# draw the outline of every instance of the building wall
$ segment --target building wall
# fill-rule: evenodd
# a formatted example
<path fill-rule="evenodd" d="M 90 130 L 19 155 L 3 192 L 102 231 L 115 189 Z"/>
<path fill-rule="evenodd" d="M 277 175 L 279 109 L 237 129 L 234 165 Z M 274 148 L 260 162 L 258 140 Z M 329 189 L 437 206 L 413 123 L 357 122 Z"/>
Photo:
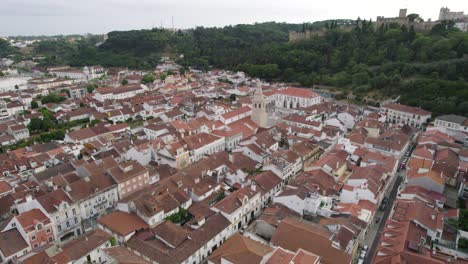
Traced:
<path fill-rule="evenodd" d="M 146 187 L 149 185 L 149 172 L 146 172 L 142 174 L 137 176 L 136 176 L 118 184 L 119 195 L 120 199 L 122 199 Z"/>
<path fill-rule="evenodd" d="M 344 203 L 356 203 L 360 201 L 361 200 L 367 200 L 375 204 L 377 204 L 377 202 L 375 194 L 370 191 L 369 189 L 365 188 L 355 188 L 354 191 L 350 191 L 343 189 L 341 194 L 340 197 L 340 201 Z"/>
<path fill-rule="evenodd" d="M 63 203 L 60 207 L 56 212 L 50 216 L 54 225 L 55 240 L 60 243 L 67 241 L 72 238 L 79 236 L 82 232 L 81 227 L 81 219 L 79 209 L 79 205 L 75 204 L 69 205 L 65 207 Z M 74 234 L 69 237 L 64 237 L 69 234 Z"/>
<path fill-rule="evenodd" d="M 91 196 L 86 199 L 79 202 L 80 210 L 81 217 L 85 231 L 91 230 L 93 228 L 98 217 L 102 216 L 112 208 L 113 208 L 118 200 L 118 196 L 117 185 Z"/>
<path fill-rule="evenodd" d="M 131 148 L 124 156 L 126 160 L 135 160 L 137 161 L 144 166 L 146 166 L 151 160 L 152 155 L 151 154 L 151 149 L 148 149 L 150 148 L 141 151 L 137 151 L 135 148 Z"/>
<path fill-rule="evenodd" d="M 274 197 L 273 200 L 274 203 L 279 203 L 300 214 L 303 215 L 305 203 L 304 200 L 303 200 L 296 196 L 282 196 L 280 197 Z"/>
<path fill-rule="evenodd" d="M 193 153 L 191 153 L 190 162 L 192 163 L 201 160 L 204 156 L 206 154 L 210 154 L 210 155 L 216 152 L 223 151 L 224 149 L 224 145 L 225 141 L 224 137 L 222 137 L 198 149 L 193 150 Z"/>
<path fill-rule="evenodd" d="M 318 104 L 322 101 L 320 96 L 309 98 L 300 97 L 292 96 L 281 94 L 276 94 L 275 97 L 275 106 L 278 108 L 283 108 L 294 109 L 300 107 L 307 107 L 313 105 Z"/>
<path fill-rule="evenodd" d="M 51 222 L 49 224 L 42 226 L 44 227 L 40 230 L 36 229 L 27 233 L 28 239 L 29 240 L 26 240 L 31 247 L 33 249 L 46 244 L 53 242 L 54 240 L 53 226 Z"/>
<path fill-rule="evenodd" d="M 392 109 L 389 109 L 384 106 L 381 107 L 381 108 L 383 112 L 387 115 L 387 122 L 400 123 L 402 123 L 408 125 L 417 127 L 421 127 L 423 124 L 427 122 L 427 120 L 431 118 L 431 115 L 418 115 L 411 113 L 404 112 Z"/>

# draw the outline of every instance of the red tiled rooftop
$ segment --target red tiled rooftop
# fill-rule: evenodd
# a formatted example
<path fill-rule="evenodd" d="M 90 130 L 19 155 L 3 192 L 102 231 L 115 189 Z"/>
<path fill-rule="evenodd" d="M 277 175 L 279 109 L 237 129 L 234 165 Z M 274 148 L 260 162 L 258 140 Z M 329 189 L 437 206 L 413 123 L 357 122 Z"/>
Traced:
<path fill-rule="evenodd" d="M 140 218 L 135 214 L 130 214 L 125 212 L 117 211 L 102 217 L 98 220 L 99 224 L 116 233 L 122 236 L 125 236 L 133 232 L 141 229 L 148 228 L 148 225 Z"/>

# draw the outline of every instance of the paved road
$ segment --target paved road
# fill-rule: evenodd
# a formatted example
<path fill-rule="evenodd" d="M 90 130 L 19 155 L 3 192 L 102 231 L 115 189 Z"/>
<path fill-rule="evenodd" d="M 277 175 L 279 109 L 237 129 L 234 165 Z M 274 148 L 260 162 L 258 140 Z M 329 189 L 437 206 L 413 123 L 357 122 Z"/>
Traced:
<path fill-rule="evenodd" d="M 398 173 L 394 180 L 392 188 L 387 189 L 391 193 L 386 195 L 388 198 L 388 202 L 385 211 L 379 211 L 376 213 L 376 217 L 380 217 L 379 223 L 372 222 L 368 230 L 368 232 L 364 241 L 364 244 L 369 246 L 369 250 L 365 259 L 365 263 L 371 263 L 374 253 L 377 247 L 380 235 L 384 227 L 386 221 L 391 211 L 398 192 L 398 188 L 403 180 L 402 173 Z"/>

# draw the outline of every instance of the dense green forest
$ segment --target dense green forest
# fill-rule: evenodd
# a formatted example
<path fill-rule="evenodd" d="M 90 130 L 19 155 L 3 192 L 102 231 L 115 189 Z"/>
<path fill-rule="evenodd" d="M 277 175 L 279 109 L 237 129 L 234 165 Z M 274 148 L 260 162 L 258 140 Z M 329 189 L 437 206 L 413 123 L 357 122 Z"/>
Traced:
<path fill-rule="evenodd" d="M 110 32 L 104 44 L 97 46 L 98 39 L 88 38 L 73 42 L 59 39 L 39 42 L 34 48 L 35 52 L 45 55 L 42 65 L 69 64 L 76 66 L 99 64 L 106 66 L 127 66 L 133 68 L 149 69 L 158 64 L 161 54 L 172 54 L 182 65 L 208 69 L 212 67 L 245 71 L 252 76 L 281 81 L 296 82 L 304 86 L 319 84 L 337 87 L 346 94 L 352 94 L 357 102 L 378 101 L 384 98 L 401 96 L 401 102 L 431 110 L 436 114 L 449 113 L 468 115 L 468 33 L 459 32 L 451 22 L 445 22 L 434 27 L 431 33 L 425 34 L 416 33 L 414 29 L 390 25 L 375 29 L 373 22 L 357 20 L 352 31 L 342 31 L 333 26 L 336 22 L 320 22 L 321 26 L 329 28 L 325 34 L 300 43 L 288 43 L 288 31 L 300 31 L 306 28 L 317 28 L 317 24 L 310 25 L 278 23 L 264 23 L 213 28 L 200 27 L 185 31 L 171 32 L 160 29 Z"/>
<path fill-rule="evenodd" d="M 9 56 L 13 55 L 17 53 L 17 49 L 12 46 L 10 46 L 9 42 L 5 40 L 0 38 L 0 58 Z"/>

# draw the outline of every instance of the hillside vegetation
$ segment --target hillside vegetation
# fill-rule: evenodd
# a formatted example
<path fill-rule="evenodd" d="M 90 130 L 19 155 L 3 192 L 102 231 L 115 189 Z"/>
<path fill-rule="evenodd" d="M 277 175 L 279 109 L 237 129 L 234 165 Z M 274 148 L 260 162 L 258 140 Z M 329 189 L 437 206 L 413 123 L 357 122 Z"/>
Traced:
<path fill-rule="evenodd" d="M 449 113 L 468 115 L 468 33 L 459 32 L 451 22 L 445 22 L 437 26 L 427 35 L 415 33 L 414 29 L 392 25 L 374 29 L 374 23 L 358 20 L 353 31 L 346 32 L 333 28 L 334 22 L 321 24 L 329 28 L 325 35 L 298 43 L 288 43 L 288 31 L 300 31 L 305 28 L 303 24 L 270 23 L 230 26 L 219 28 L 200 28 L 172 33 L 161 29 L 109 32 L 107 42 L 96 47 L 97 40 L 87 39 L 72 43 L 59 40 L 43 41 L 36 45 L 35 51 L 47 56 L 42 65 L 69 64 L 76 66 L 99 64 L 106 66 L 127 66 L 133 68 L 148 69 L 154 67 L 158 62 L 162 53 L 178 55 L 183 54 L 183 58 L 177 57 L 179 63 L 204 69 L 212 67 L 246 71 L 250 75 L 267 79 L 299 83 L 305 86 L 320 84 L 338 87 L 346 94 L 352 93 L 358 102 L 368 99 L 377 101 L 385 97 L 401 96 L 401 102 L 431 110 L 436 114 Z"/>

